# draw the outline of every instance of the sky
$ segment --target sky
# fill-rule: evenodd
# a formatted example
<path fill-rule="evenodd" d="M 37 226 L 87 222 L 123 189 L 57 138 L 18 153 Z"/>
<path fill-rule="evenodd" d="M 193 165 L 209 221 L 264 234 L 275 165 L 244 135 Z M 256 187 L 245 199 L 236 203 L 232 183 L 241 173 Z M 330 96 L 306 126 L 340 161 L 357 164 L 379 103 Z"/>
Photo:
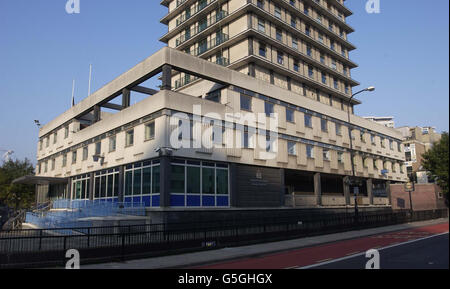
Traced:
<path fill-rule="evenodd" d="M 45 124 L 71 107 L 72 81 L 75 80 L 75 97 L 77 102 L 88 96 L 89 64 L 93 64 L 92 93 L 164 46 L 158 39 L 167 32 L 167 27 L 159 22 L 168 10 L 157 0 L 80 0 L 80 14 L 68 14 L 65 8 L 67 0 L 0 0 L 0 150 L 14 150 L 14 158 L 22 159 L 28 158 L 35 164 L 38 135 L 38 129 L 33 120 Z M 432 0 L 433 5 L 425 5 L 419 0 L 380 0 L 380 14 L 368 14 L 365 8 L 367 0 L 346 0 L 346 5 L 355 13 L 346 20 L 356 31 L 349 35 L 349 41 L 358 48 L 350 53 L 350 58 L 360 66 L 352 71 L 352 77 L 362 84 L 353 91 L 370 86 L 376 86 L 376 92 L 360 94 L 357 98 L 363 102 L 356 109 L 356 114 L 363 116 L 394 116 L 397 126 L 434 126 L 439 131 L 449 131 L 449 0 Z M 148 83 L 153 89 L 157 83 Z"/>

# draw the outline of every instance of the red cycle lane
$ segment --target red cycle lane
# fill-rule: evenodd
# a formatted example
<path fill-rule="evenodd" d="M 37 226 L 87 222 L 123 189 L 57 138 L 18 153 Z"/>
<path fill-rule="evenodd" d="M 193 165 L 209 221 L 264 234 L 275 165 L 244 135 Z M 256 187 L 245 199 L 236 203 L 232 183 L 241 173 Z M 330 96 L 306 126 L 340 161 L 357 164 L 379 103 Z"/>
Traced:
<path fill-rule="evenodd" d="M 364 252 L 371 249 L 375 249 L 422 238 L 442 233 L 449 232 L 449 223 L 440 224 L 393 232 L 385 233 L 361 238 L 342 241 L 287 251 L 279 253 L 268 254 L 262 256 L 245 258 L 221 263 L 195 267 L 194 269 L 281 269 L 301 267 L 320 263 Z"/>

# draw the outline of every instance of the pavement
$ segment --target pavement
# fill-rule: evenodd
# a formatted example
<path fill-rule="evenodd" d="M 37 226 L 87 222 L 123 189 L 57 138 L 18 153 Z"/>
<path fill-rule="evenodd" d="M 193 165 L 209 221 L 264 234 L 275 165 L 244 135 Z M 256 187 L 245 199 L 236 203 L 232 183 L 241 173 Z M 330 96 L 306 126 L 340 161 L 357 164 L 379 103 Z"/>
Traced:
<path fill-rule="evenodd" d="M 100 264 L 83 265 L 81 269 L 164 269 L 177 268 L 206 269 L 265 269 L 298 268 L 309 265 L 323 263 L 335 259 L 359 254 L 366 248 L 371 249 L 403 242 L 438 234 L 444 232 L 448 232 L 448 218 L 411 223 L 361 230 L 351 231 L 284 241 L 205 251 L 135 260 Z M 324 255 L 316 254 L 323 251 Z"/>

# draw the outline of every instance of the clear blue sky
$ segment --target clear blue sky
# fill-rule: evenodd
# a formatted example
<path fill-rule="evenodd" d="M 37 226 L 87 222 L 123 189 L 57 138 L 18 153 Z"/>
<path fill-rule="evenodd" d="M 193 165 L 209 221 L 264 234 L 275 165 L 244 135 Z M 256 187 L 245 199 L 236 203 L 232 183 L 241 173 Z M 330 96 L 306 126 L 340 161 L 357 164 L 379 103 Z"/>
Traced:
<path fill-rule="evenodd" d="M 168 29 L 158 22 L 166 12 L 166 8 L 160 5 L 158 0 L 81 0 L 81 14 L 68 15 L 65 10 L 66 0 L 0 0 L 0 149 L 13 149 L 17 158 L 28 158 L 35 162 L 38 131 L 32 120 L 38 119 L 45 124 L 70 107 L 72 79 L 77 82 L 75 94 L 78 101 L 87 96 L 89 64 L 94 65 L 92 91 L 96 90 L 164 46 L 158 40 Z M 355 111 L 360 115 L 394 116 L 398 125 L 436 126 L 439 131 L 448 131 L 449 113 L 449 0 L 434 0 L 426 6 L 420 0 L 381 0 L 381 14 L 369 14 L 365 12 L 365 0 L 347 0 L 346 4 L 355 14 L 347 19 L 349 24 L 357 30 L 348 39 L 359 48 L 351 53 L 351 59 L 361 66 L 353 71 L 353 77 L 361 83 L 361 87 L 372 85 L 377 87 L 376 92 L 359 96 L 363 103 Z"/>

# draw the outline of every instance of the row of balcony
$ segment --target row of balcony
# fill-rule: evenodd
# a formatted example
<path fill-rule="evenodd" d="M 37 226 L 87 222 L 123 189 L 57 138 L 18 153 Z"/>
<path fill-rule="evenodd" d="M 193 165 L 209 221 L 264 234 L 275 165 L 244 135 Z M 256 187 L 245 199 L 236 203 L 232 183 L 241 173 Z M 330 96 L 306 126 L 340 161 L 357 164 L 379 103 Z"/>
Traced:
<path fill-rule="evenodd" d="M 198 56 L 217 46 L 218 46 L 225 42 L 229 40 L 229 35 L 224 33 L 218 33 L 216 37 L 210 40 L 209 41 L 205 40 L 199 42 L 198 47 L 191 49 L 190 54 L 196 56 Z"/>
<path fill-rule="evenodd" d="M 178 26 L 180 25 L 205 8 L 210 4 L 213 2 L 218 1 L 216 0 L 199 0 L 191 9 L 187 9 L 184 14 L 177 18 L 176 22 L 176 26 Z"/>
<path fill-rule="evenodd" d="M 228 16 L 228 12 L 223 10 L 219 12 L 214 16 L 211 16 L 206 19 L 207 20 L 199 21 L 199 25 L 187 31 L 177 39 L 176 40 L 176 46 L 178 46 L 190 39 L 221 20 L 227 16 Z"/>

